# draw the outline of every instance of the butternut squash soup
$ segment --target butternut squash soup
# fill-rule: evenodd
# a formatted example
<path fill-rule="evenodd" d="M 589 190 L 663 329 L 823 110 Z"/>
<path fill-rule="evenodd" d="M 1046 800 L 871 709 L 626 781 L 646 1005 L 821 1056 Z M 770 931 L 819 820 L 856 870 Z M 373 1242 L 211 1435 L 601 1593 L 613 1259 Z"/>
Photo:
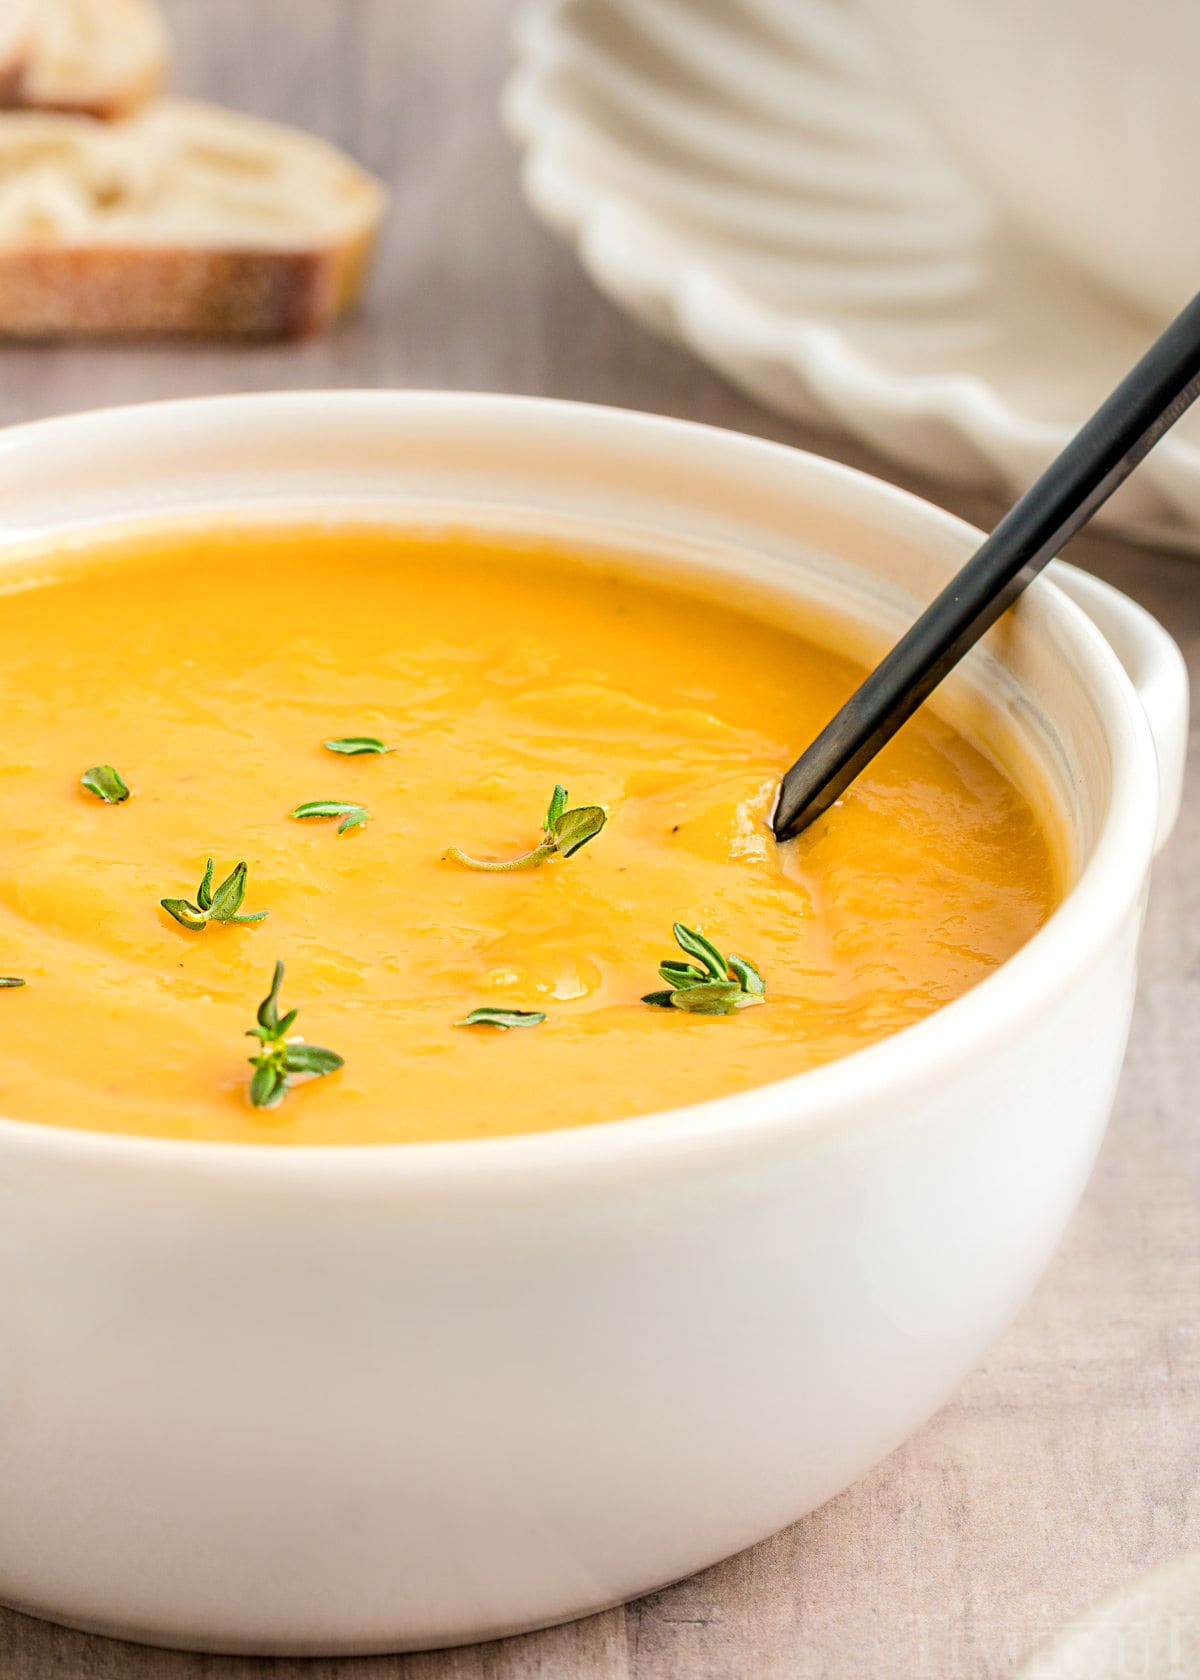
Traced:
<path fill-rule="evenodd" d="M 766 823 L 778 777 L 862 676 L 856 664 L 791 629 L 706 597 L 694 582 L 645 581 L 616 563 L 467 539 L 327 527 L 180 533 L 23 560 L 0 573 L 0 695 L 5 723 L 0 776 L 1 1112 L 50 1124 L 191 1139 L 320 1144 L 467 1138 L 581 1125 L 686 1104 L 793 1074 L 872 1043 L 957 998 L 1022 945 L 1049 916 L 1060 890 L 1054 846 L 1007 771 L 926 707 L 831 812 L 792 846 L 777 848 Z"/>

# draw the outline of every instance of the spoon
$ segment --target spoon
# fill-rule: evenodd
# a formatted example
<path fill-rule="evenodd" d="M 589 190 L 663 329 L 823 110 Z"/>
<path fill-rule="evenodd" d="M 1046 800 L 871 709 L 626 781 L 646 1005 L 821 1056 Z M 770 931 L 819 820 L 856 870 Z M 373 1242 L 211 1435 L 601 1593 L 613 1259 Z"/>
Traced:
<path fill-rule="evenodd" d="M 776 841 L 790 841 L 828 810 L 921 704 L 1072 536 L 1077 533 L 1200 394 L 1200 294 L 1189 303 L 872 672 L 784 776 L 771 820 Z"/>

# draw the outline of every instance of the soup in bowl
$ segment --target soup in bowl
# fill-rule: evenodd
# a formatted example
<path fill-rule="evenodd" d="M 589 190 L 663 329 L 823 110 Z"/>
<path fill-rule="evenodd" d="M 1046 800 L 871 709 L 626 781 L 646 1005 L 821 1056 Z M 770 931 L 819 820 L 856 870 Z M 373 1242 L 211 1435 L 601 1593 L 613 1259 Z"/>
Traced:
<path fill-rule="evenodd" d="M 671 578 L 646 579 L 640 558 L 348 525 L 229 527 L 51 548 L 5 569 L 0 600 L 0 691 L 11 757 L 0 780 L 0 951 L 28 983 L 3 1000 L 11 1036 L 6 1111 L 21 1119 L 191 1139 L 302 1144 L 392 1143 L 481 1137 L 585 1124 L 693 1103 L 790 1075 L 881 1039 L 965 992 L 1021 946 L 1047 918 L 1061 889 L 1053 806 L 1042 816 L 995 757 L 928 708 L 819 825 L 793 845 L 777 846 L 767 820 L 782 771 L 862 677 L 859 665 L 806 635 L 801 603 L 739 603 L 682 565 Z M 284 964 L 297 1041 L 332 1046 L 340 1065 L 251 1085 L 244 1038 L 277 960 Z M 726 947 L 751 963 L 740 986 L 722 961 Z M 72 1056 L 61 1056 L 64 1016 L 72 1021 Z M 97 758 L 121 785 L 96 786 Z"/>
<path fill-rule="evenodd" d="M 847 1485 L 940 1404 L 1032 1287 L 1079 1195 L 1107 1116 L 1128 1022 L 1148 865 L 1176 804 L 1187 691 L 1174 644 L 1130 602 L 1061 566 L 1035 587 L 832 811 L 793 845 L 776 847 L 767 823 L 779 776 L 887 643 L 972 548 L 970 528 L 894 489 L 788 449 L 649 417 L 508 398 L 346 392 L 163 405 L 18 429 L 1 446 L 0 644 L 9 762 L 0 767 L 0 963 L 7 1042 L 0 1152 L 1 1598 L 35 1612 L 144 1639 L 229 1651 L 369 1651 L 454 1643 L 579 1615 L 686 1574 L 780 1527 Z"/>

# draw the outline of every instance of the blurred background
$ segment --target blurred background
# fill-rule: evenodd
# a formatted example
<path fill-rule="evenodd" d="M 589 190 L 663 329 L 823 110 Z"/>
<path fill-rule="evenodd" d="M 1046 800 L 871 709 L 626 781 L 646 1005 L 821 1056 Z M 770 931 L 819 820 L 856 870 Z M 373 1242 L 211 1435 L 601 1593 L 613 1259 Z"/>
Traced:
<path fill-rule="evenodd" d="M 893 6 L 859 0 L 284 0 L 161 0 L 172 45 L 171 90 L 296 125 L 336 143 L 385 182 L 392 198 L 364 303 L 329 336 L 301 344 L 0 348 L 0 421 L 141 398 L 287 386 L 408 385 L 511 390 L 639 406 L 817 443 L 975 509 L 974 492 L 1014 498 L 1185 297 L 1195 236 L 1172 210 L 1192 104 L 1178 95 L 1170 31 L 1142 32 L 1117 0 L 1094 0 L 1080 35 L 1080 0 L 963 8 L 942 0 L 906 0 L 901 29 Z M 1103 516 L 1105 528 L 1150 545 L 1200 548 L 1200 420 L 1189 415 Z M 1200 48 L 1200 13 L 1168 0 L 1183 61 Z M 1140 41 L 1135 74 L 1119 100 L 1110 85 Z M 1032 60 L 1019 51 L 1034 30 L 1039 43 Z"/>
<path fill-rule="evenodd" d="M 755 404 L 737 401 L 717 377 L 633 327 L 582 278 L 574 255 L 544 229 L 522 200 L 515 150 L 503 131 L 498 109 L 516 7 L 508 0 L 164 0 L 173 42 L 173 89 L 307 128 L 339 145 L 385 181 L 392 199 L 363 306 L 328 336 L 308 343 L 271 345 L 176 344 L 0 347 L 0 419 L 7 423 L 87 407 L 154 398 L 297 386 L 413 386 L 509 390 L 652 408 L 765 432 L 780 430 Z"/>

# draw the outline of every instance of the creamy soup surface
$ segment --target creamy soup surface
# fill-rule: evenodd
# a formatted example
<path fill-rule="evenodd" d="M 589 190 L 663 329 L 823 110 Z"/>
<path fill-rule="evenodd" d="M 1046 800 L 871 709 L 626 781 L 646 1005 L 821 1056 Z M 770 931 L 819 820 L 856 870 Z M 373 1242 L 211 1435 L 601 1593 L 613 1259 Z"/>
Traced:
<path fill-rule="evenodd" d="M 779 775 L 862 676 L 856 664 L 793 633 L 671 585 L 640 582 L 616 566 L 463 538 L 418 538 L 367 529 L 176 533 L 114 549 L 25 561 L 0 576 L 0 971 L 27 984 L 0 992 L 0 1112 L 20 1119 L 174 1138 L 308 1144 L 461 1139 L 587 1124 L 685 1104 L 777 1079 L 869 1045 L 960 996 L 1022 945 L 1049 916 L 1061 891 L 1055 851 L 1027 799 L 998 766 L 926 707 L 834 810 L 795 845 L 777 849 L 765 824 Z M 754 963 L 766 982 L 766 1003 L 721 1017 L 646 1006 L 662 959 L 685 960 L 671 938 L 677 920 Z M 344 1057 L 341 1071 L 293 1086 L 277 1108 L 255 1109 L 247 1098 L 254 1019 L 278 958 L 286 964 L 281 1005 L 300 1010 L 293 1032 Z M 579 804 L 607 807 L 607 827 L 577 854 L 512 874 L 475 873 L 444 857 L 452 845 L 483 859 L 511 859 L 535 846 L 556 782 Z M 163 897 L 193 898 L 210 855 L 219 881 L 242 859 L 249 865 L 244 912 L 269 911 L 261 923 L 186 931 L 159 906 Z M 371 820 L 352 830 L 288 815 L 312 799 L 363 804 Z M 455 1025 L 479 1006 L 545 1012 L 543 1024 L 513 1030 Z M 80 774 L 97 763 L 116 766 L 133 796 L 111 806 L 80 787 Z M 395 749 L 385 756 L 337 757 L 322 742 L 365 734 Z"/>

